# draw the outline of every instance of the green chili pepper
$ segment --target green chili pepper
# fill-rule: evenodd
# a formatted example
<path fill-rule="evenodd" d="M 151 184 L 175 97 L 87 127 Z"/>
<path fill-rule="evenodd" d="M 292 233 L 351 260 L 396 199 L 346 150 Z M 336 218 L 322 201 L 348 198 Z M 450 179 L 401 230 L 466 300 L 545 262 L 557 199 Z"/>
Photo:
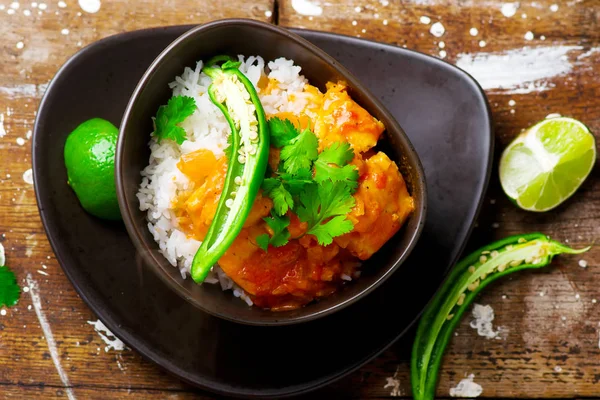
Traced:
<path fill-rule="evenodd" d="M 252 84 L 238 68 L 240 64 L 227 56 L 217 56 L 208 61 L 203 70 L 212 80 L 208 93 L 211 100 L 223 113 L 231 129 L 228 169 L 216 212 L 206 236 L 194 258 L 191 269 L 191 276 L 196 283 L 202 283 L 212 267 L 225 252 L 240 232 L 250 212 L 265 175 L 269 153 L 269 133 L 264 112 L 257 93 Z M 219 67 L 214 65 L 221 62 L 225 62 Z"/>
<path fill-rule="evenodd" d="M 493 243 L 478 250 L 466 257 L 453 268 L 445 281 L 425 310 L 419 324 L 413 347 L 411 361 L 411 384 L 415 400 L 429 400 L 434 399 L 439 369 L 443 354 L 453 332 L 463 314 L 479 292 L 490 283 L 503 276 L 524 269 L 540 268 L 549 264 L 554 256 L 562 253 L 579 254 L 589 250 L 589 247 L 581 250 L 575 250 L 551 240 L 543 234 L 535 233 L 523 235 L 513 236 Z"/>

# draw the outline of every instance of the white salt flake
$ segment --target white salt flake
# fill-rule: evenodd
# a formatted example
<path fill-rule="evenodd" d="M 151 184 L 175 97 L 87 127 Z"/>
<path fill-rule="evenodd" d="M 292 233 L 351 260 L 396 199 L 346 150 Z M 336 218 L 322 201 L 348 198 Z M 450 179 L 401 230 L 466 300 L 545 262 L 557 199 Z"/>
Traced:
<path fill-rule="evenodd" d="M 535 36 L 534 36 L 533 32 L 529 31 L 524 35 L 524 38 L 529 41 L 533 40 Z"/>
<path fill-rule="evenodd" d="M 431 26 L 430 31 L 431 34 L 436 37 L 441 37 L 443 36 L 445 32 L 445 28 L 443 24 L 440 22 L 436 22 Z"/>
<path fill-rule="evenodd" d="M 438 45 L 440 49 L 441 47 L 441 49 L 445 48 L 445 43 L 444 41 L 440 41 Z"/>
<path fill-rule="evenodd" d="M 587 261 L 582 259 L 581 261 L 580 259 L 578 263 L 580 267 L 585 268 L 589 265 L 588 264 Z"/>
<path fill-rule="evenodd" d="M 431 18 L 427 16 L 421 16 L 420 19 L 420 23 L 427 25 L 429 25 L 431 22 Z"/>
<path fill-rule="evenodd" d="M 31 184 L 33 184 L 33 176 L 32 169 L 27 169 L 23 174 L 23 179 L 26 183 Z"/>
<path fill-rule="evenodd" d="M 20 8 L 20 6 L 19 2 L 13 2 L 10 4 L 10 8 L 16 10 Z"/>
<path fill-rule="evenodd" d="M 67 6 L 67 4 L 63 1 L 59 1 L 58 3 L 58 7 L 61 8 L 66 8 Z"/>
<path fill-rule="evenodd" d="M 482 39 L 479 43 L 479 46 L 483 48 L 484 47 L 488 44 L 483 40 Z"/>
<path fill-rule="evenodd" d="M 20 146 L 23 146 L 25 143 L 26 142 L 24 138 L 19 137 L 16 139 L 16 143 Z"/>
<path fill-rule="evenodd" d="M 508 106 L 514 107 L 516 105 L 516 101 L 511 99 L 512 100 L 509 100 L 508 104 L 510 105 Z"/>
<path fill-rule="evenodd" d="M 95 330 L 107 346 L 104 348 L 105 352 L 108 352 L 111 348 L 117 351 L 121 351 L 127 348 L 126 347 L 125 344 L 119 339 L 99 320 L 95 321 L 87 321 L 88 324 L 93 325 Z"/>
<path fill-rule="evenodd" d="M 47 5 L 44 3 L 40 3 L 38 7 L 41 10 L 45 10 L 47 9 Z"/>
<path fill-rule="evenodd" d="M 440 58 L 444 59 L 447 56 L 447 52 L 445 50 L 441 50 L 439 53 Z"/>
<path fill-rule="evenodd" d="M 475 319 L 470 322 L 470 327 L 477 330 L 478 335 L 491 339 L 496 338 L 501 330 L 494 331 L 492 322 L 494 319 L 494 312 L 491 306 L 487 305 L 483 306 L 479 304 L 474 304 L 472 314 Z"/>
<path fill-rule="evenodd" d="M 8 9 L 7 12 L 7 14 L 12 15 L 16 14 L 15 13 L 15 10 L 13 9 Z"/>
<path fill-rule="evenodd" d="M 82 10 L 88 13 L 95 13 L 99 11 L 101 7 L 101 1 L 99 0 L 78 0 L 78 3 Z"/>
<path fill-rule="evenodd" d="M 559 8 L 560 7 L 556 4 L 553 4 L 550 6 L 550 10 L 553 12 L 557 12 Z"/>
<path fill-rule="evenodd" d="M 501 10 L 502 14 L 506 17 L 509 18 L 515 15 L 517 11 L 520 6 L 520 3 L 516 2 L 512 2 L 514 3 L 506 3 L 502 5 Z"/>
<path fill-rule="evenodd" d="M 555 366 L 554 369 L 554 371 L 558 373 L 562 372 L 562 368 L 559 366 Z"/>
<path fill-rule="evenodd" d="M 64 35 L 68 35 L 70 31 L 68 30 L 70 29 L 64 28 L 61 30 L 61 34 Z"/>
<path fill-rule="evenodd" d="M 265 12 L 265 17 L 270 18 L 272 15 L 272 11 L 268 10 L 266 11 Z"/>
<path fill-rule="evenodd" d="M 455 397 L 474 398 L 478 397 L 483 391 L 482 387 L 478 384 L 474 382 L 474 374 L 470 374 L 468 377 L 460 381 L 456 387 L 450 389 L 449 393 L 451 397 Z"/>
<path fill-rule="evenodd" d="M 305 0 L 292 0 L 292 7 L 298 14 L 306 16 L 319 16 L 323 14 L 323 10 L 319 3 L 315 1 Z M 79 0 L 81 5 L 81 0 Z"/>
<path fill-rule="evenodd" d="M 5 264 L 5 251 L 3 246 L 0 242 L 0 266 L 4 266 Z"/>
<path fill-rule="evenodd" d="M 17 49 L 23 49 L 24 47 L 24 43 L 21 41 L 17 43 L 16 46 Z"/>
<path fill-rule="evenodd" d="M 0 311 L 0 315 L 5 316 L 7 313 L 8 312 L 4 309 L 3 309 L 1 310 Z"/>
<path fill-rule="evenodd" d="M 358 6 L 354 8 L 354 11 L 358 13 L 360 13 L 362 10 L 363 9 L 359 6 Z"/>
<path fill-rule="evenodd" d="M 478 35 L 479 32 L 477 28 L 473 27 L 469 30 L 470 35 L 474 37 Z"/>
<path fill-rule="evenodd" d="M 387 27 L 388 23 L 388 21 L 389 20 L 385 19 L 382 21 L 383 25 L 386 25 Z"/>

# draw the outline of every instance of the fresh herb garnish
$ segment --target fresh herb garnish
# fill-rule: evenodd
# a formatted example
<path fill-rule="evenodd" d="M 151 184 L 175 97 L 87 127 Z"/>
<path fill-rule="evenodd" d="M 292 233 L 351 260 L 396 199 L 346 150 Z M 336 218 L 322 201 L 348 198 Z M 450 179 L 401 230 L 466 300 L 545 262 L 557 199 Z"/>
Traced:
<path fill-rule="evenodd" d="M 287 119 L 283 120 L 277 117 L 273 117 L 268 120 L 268 122 L 271 138 L 271 145 L 276 148 L 280 148 L 290 143 L 290 141 L 296 137 L 299 133 L 292 122 Z"/>
<path fill-rule="evenodd" d="M 256 238 L 257 243 L 263 250 L 267 250 L 269 244 L 275 247 L 279 247 L 288 243 L 290 237 L 290 233 L 287 228 L 291 222 L 288 216 L 279 216 L 273 213 L 271 217 L 264 218 L 264 220 L 273 231 L 273 236 L 270 237 L 266 234 L 261 235 Z"/>
<path fill-rule="evenodd" d="M 159 142 L 164 139 L 169 139 L 174 141 L 178 144 L 182 144 L 187 138 L 185 130 L 177 125 L 183 122 L 186 118 L 193 114 L 196 108 L 195 100 L 191 97 L 185 96 L 175 96 L 168 100 L 167 105 L 163 105 L 159 107 L 156 117 L 154 121 L 155 127 L 154 135 L 158 138 Z"/>
<path fill-rule="evenodd" d="M 15 305 L 19 299 L 21 291 L 18 285 L 15 275 L 8 267 L 4 265 L 5 262 L 4 249 L 1 243 L 0 245 L 0 308 L 5 306 L 9 307 Z"/>
<path fill-rule="evenodd" d="M 320 245 L 328 245 L 332 243 L 333 237 L 340 236 L 353 230 L 353 223 L 345 217 L 351 211 L 355 204 L 355 200 L 351 192 L 351 186 L 343 182 L 334 182 L 328 179 L 314 185 L 310 185 L 306 189 L 300 196 L 301 205 L 295 210 L 301 221 L 308 223 L 308 227 L 307 234 L 311 234 L 316 237 Z"/>
<path fill-rule="evenodd" d="M 269 122 L 272 143 L 276 147 L 281 146 L 280 165 L 277 172 L 263 181 L 262 189 L 273 201 L 273 217 L 264 219 L 275 233 L 270 239 L 267 234 L 259 236 L 257 242 L 261 248 L 266 249 L 268 245 L 283 245 L 287 243 L 290 236 L 287 228 L 289 221 L 284 225 L 281 220 L 289 210 L 297 214 L 300 220 L 308 225 L 306 234 L 314 235 L 320 245 L 332 244 L 333 238 L 352 231 L 353 223 L 345 217 L 356 204 L 352 196 L 358 185 L 358 172 L 355 166 L 347 164 L 354 158 L 354 152 L 348 143 L 336 142 L 318 154 L 318 140 L 315 134 L 308 129 L 300 131 L 287 119 L 271 118 Z"/>

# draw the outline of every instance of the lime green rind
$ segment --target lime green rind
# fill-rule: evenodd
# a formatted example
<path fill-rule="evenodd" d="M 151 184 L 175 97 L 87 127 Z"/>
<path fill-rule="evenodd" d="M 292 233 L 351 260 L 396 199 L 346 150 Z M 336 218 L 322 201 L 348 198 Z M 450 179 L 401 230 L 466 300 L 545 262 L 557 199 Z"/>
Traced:
<path fill-rule="evenodd" d="M 561 204 L 573 195 L 589 175 L 595 164 L 596 156 L 595 138 L 583 123 L 567 117 L 561 117 L 541 121 L 516 138 L 503 152 L 500 162 L 500 179 L 503 190 L 516 205 L 527 211 L 540 212 L 548 211 Z"/>

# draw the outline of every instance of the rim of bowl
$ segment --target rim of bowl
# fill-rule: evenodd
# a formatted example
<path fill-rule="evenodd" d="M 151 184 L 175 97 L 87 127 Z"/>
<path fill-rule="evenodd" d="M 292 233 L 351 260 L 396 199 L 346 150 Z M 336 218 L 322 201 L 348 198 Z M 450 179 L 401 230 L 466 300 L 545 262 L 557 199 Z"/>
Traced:
<path fill-rule="evenodd" d="M 137 250 L 155 274 L 175 292 L 197 308 L 213 316 L 237 323 L 259 326 L 277 326 L 290 325 L 315 320 L 341 310 L 363 298 L 372 292 L 391 276 L 408 257 L 414 248 L 422 232 L 425 222 L 427 207 L 427 190 L 424 170 L 420 159 L 410 140 L 395 118 L 379 100 L 348 70 L 331 56 L 305 39 L 281 27 L 255 20 L 242 18 L 230 18 L 217 20 L 196 26 L 175 39 L 155 58 L 139 81 L 130 98 L 121 121 L 116 152 L 115 174 L 118 202 L 127 231 Z M 343 299 L 320 311 L 310 312 L 291 318 L 286 318 L 282 312 L 282 319 L 266 321 L 243 319 L 207 308 L 191 296 L 187 295 L 178 282 L 170 277 L 150 254 L 149 250 L 150 246 L 144 241 L 143 236 L 133 220 L 132 215 L 140 210 L 128 207 L 128 196 L 123 184 L 124 135 L 122 134 L 127 126 L 131 112 L 138 98 L 168 54 L 184 42 L 203 32 L 229 25 L 244 25 L 269 31 L 274 34 L 285 36 L 319 57 L 332 66 L 354 87 L 365 95 L 392 124 L 392 129 L 400 133 L 405 147 L 409 150 L 407 154 L 402 154 L 408 159 L 408 164 L 416 168 L 416 176 L 419 183 L 413 182 L 412 196 L 418 196 L 420 201 L 410 218 L 418 218 L 417 224 L 410 237 L 409 242 L 401 255 L 382 274 L 378 279 L 353 296 Z M 386 130 L 391 129 L 386 125 Z M 311 306 L 307 304 L 305 309 Z"/>

